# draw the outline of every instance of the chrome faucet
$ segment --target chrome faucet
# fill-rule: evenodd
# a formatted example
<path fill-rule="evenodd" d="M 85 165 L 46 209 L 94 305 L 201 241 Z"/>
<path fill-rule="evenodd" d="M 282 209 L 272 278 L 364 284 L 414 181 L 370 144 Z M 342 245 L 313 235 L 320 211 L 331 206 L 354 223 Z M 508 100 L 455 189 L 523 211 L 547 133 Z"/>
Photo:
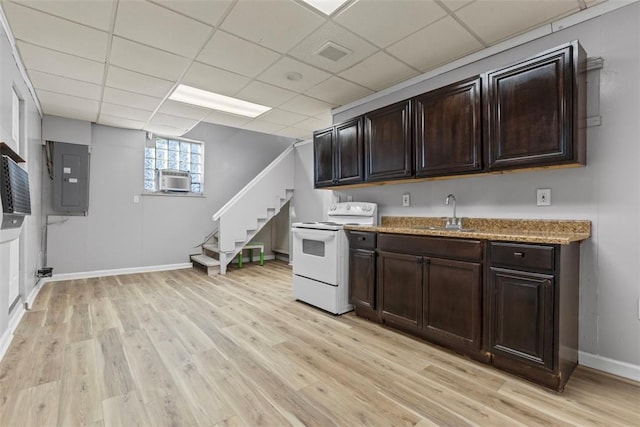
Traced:
<path fill-rule="evenodd" d="M 445 227 L 447 229 L 453 229 L 458 230 L 462 229 L 462 220 L 456 217 L 456 199 L 453 194 L 449 194 L 446 198 L 445 203 L 448 206 L 452 200 L 453 204 L 453 214 L 451 218 L 447 218 L 447 221 Z"/>

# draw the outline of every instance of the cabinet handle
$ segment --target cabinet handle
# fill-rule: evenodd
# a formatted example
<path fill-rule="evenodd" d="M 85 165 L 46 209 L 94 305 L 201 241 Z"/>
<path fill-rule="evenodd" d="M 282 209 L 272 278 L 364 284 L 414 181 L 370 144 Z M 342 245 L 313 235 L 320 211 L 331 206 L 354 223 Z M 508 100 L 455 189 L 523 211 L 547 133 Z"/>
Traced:
<path fill-rule="evenodd" d="M 523 258 L 526 255 L 522 252 L 514 252 L 514 256 Z"/>
<path fill-rule="evenodd" d="M 550 287 L 552 283 L 550 279 L 547 279 L 543 282 L 543 286 L 546 287 Z"/>
<path fill-rule="evenodd" d="M 362 236 L 358 237 L 358 240 L 361 241 L 365 241 L 366 239 L 366 237 Z"/>

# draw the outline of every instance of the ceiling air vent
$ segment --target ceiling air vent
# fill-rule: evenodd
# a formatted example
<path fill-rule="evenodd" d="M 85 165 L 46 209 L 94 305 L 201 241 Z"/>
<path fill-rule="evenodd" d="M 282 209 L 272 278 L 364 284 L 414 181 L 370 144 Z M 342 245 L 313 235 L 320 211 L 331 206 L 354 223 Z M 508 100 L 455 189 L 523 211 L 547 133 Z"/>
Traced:
<path fill-rule="evenodd" d="M 352 52 L 348 49 L 330 41 L 328 41 L 317 50 L 314 53 L 325 58 L 330 60 L 336 62 Z"/>

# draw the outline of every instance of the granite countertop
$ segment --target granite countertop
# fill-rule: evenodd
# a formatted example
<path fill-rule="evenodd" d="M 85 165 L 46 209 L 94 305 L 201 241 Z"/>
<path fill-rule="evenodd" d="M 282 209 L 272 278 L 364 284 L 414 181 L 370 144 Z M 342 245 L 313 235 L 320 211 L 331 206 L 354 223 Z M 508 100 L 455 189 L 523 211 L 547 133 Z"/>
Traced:
<path fill-rule="evenodd" d="M 462 218 L 464 230 L 459 231 L 440 229 L 429 229 L 429 227 L 444 227 L 447 218 L 437 217 L 382 217 L 379 225 L 375 227 L 361 226 L 345 226 L 346 230 L 368 231 L 382 233 L 419 235 L 491 240 L 533 243 L 562 244 L 568 244 L 585 240 L 591 237 L 591 222 L 587 220 L 547 220 L 515 219 L 469 218 Z"/>

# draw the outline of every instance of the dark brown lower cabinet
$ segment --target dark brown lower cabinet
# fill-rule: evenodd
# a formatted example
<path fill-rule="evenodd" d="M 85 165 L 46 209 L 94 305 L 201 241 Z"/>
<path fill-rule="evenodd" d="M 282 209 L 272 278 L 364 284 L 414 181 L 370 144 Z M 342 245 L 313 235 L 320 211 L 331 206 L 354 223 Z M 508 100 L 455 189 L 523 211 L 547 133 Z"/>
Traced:
<path fill-rule="evenodd" d="M 489 242 L 489 271 L 487 279 L 485 331 L 494 366 L 561 392 L 577 364 L 578 334 L 579 244 L 557 245 L 526 244 L 502 242 Z"/>
<path fill-rule="evenodd" d="M 433 341 L 463 352 L 476 353 L 482 349 L 482 295 L 481 264 L 477 262 L 469 262 L 435 258 L 427 258 L 424 265 L 423 296 L 423 333 L 425 337 Z"/>
<path fill-rule="evenodd" d="M 381 315 L 383 322 L 400 327 L 405 330 L 416 333 L 420 331 L 422 324 L 422 280 L 423 258 L 419 256 L 379 251 L 378 266 L 378 291 L 380 295 Z"/>
<path fill-rule="evenodd" d="M 476 358 L 487 360 L 482 348 L 482 243 L 478 241 L 414 236 L 397 236 L 381 235 L 379 239 L 378 280 L 378 290 L 381 294 L 381 319 L 385 323 L 419 335 L 429 340 Z M 472 261 L 444 258 L 448 256 L 454 258 L 469 257 Z M 412 253 L 398 253 L 402 248 Z"/>
<path fill-rule="evenodd" d="M 378 313 L 376 304 L 375 275 L 375 262 L 376 258 L 375 251 L 363 249 L 355 249 L 351 248 L 349 255 L 349 268 L 350 300 L 354 307 L 356 314 L 374 320 L 378 320 Z"/>
<path fill-rule="evenodd" d="M 521 377 L 561 392 L 577 364 L 578 338 L 579 242 L 563 245 L 536 244 L 379 233 L 376 238 L 374 233 L 350 234 L 350 282 L 352 299 L 357 314 L 423 338 Z"/>

